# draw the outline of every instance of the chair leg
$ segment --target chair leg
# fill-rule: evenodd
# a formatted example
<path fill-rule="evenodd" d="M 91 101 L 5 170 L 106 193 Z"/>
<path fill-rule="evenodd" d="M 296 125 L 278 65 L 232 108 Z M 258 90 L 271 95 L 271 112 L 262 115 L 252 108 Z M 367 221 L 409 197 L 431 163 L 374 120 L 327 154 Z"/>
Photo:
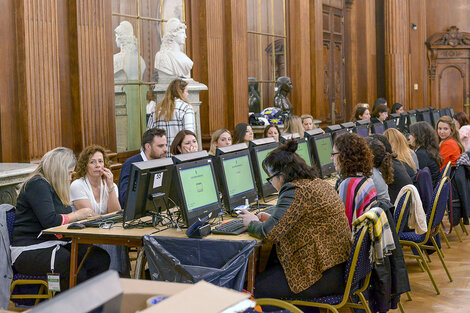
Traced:
<path fill-rule="evenodd" d="M 358 292 L 357 295 L 359 298 L 363 307 L 366 312 L 367 313 L 372 313 L 369 306 L 367 301 L 365 297 L 362 292 Z"/>
<path fill-rule="evenodd" d="M 439 295 L 440 293 L 440 291 L 438 287 L 430 270 L 429 266 L 424 257 L 424 254 L 422 250 L 419 245 L 413 242 L 409 242 L 418 252 L 424 267 L 424 268 L 428 274 L 435 289 L 437 294 Z"/>
<path fill-rule="evenodd" d="M 468 236 L 469 234 L 463 222 L 463 219 L 460 219 L 459 223 L 462 230 L 465 235 Z"/>
<path fill-rule="evenodd" d="M 440 224 L 439 226 L 439 231 L 443 240 L 444 240 L 448 248 L 452 248 L 451 247 L 447 238 Z"/>
<path fill-rule="evenodd" d="M 429 256 L 429 255 L 426 250 L 422 249 L 424 250 L 422 250 L 424 255 L 426 256 L 428 264 L 429 263 L 433 262 L 432 261 L 430 257 Z"/>
<path fill-rule="evenodd" d="M 458 228 L 454 228 L 454 230 L 458 238 L 459 242 L 462 242 L 462 239 L 458 230 Z"/>
<path fill-rule="evenodd" d="M 445 263 L 442 253 L 437 244 L 434 238 L 435 237 L 431 237 L 431 240 L 434 246 L 435 247 L 442 264 L 445 270 L 450 281 L 451 282 L 453 281 L 449 271 Z"/>
<path fill-rule="evenodd" d="M 411 295 L 410 292 L 406 292 L 406 293 L 408 300 L 408 301 L 412 301 Z"/>
<path fill-rule="evenodd" d="M 420 260 L 418 259 L 417 258 L 417 262 L 422 272 L 425 272 L 425 270 Z"/>
<path fill-rule="evenodd" d="M 405 313 L 405 312 L 401 303 L 400 301 L 398 304 L 398 308 L 399 307 L 401 313 Z"/>

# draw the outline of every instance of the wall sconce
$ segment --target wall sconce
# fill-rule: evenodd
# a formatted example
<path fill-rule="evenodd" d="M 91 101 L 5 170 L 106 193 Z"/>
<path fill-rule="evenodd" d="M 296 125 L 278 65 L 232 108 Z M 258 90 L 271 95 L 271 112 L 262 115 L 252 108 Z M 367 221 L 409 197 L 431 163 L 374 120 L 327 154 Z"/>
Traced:
<path fill-rule="evenodd" d="M 415 24 L 413 23 L 412 22 L 411 27 L 413 30 L 417 30 L 418 28 L 419 27 Z"/>

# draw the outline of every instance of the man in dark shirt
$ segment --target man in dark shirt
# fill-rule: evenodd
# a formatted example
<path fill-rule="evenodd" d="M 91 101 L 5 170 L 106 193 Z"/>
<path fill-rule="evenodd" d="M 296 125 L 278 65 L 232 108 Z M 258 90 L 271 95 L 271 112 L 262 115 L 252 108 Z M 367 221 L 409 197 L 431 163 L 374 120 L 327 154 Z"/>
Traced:
<path fill-rule="evenodd" d="M 138 162 L 162 158 L 166 157 L 168 150 L 165 130 L 156 128 L 150 128 L 142 135 L 142 145 L 140 153 L 127 159 L 122 166 L 119 178 L 119 199 L 121 207 L 124 208 L 127 197 L 127 192 L 130 170 L 132 164 Z"/>

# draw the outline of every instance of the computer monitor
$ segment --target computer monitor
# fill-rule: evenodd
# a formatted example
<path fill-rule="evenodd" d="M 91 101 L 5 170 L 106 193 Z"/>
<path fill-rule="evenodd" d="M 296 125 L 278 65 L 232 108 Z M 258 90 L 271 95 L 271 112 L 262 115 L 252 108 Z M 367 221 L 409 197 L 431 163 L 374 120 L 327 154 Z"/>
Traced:
<path fill-rule="evenodd" d="M 404 133 L 408 132 L 409 127 L 408 122 L 408 113 L 406 112 L 402 113 L 401 112 L 399 122 L 397 125 L 399 130 Z"/>
<path fill-rule="evenodd" d="M 163 210 L 167 209 L 169 205 L 168 200 L 169 189 L 172 179 L 173 160 L 170 158 L 163 158 L 152 160 L 132 163 L 129 178 L 127 196 L 123 215 L 124 223 L 147 215 L 151 212 L 159 213 Z"/>
<path fill-rule="evenodd" d="M 246 198 L 251 203 L 257 201 L 258 195 L 250 154 L 247 145 L 243 143 L 216 149 L 216 157 L 214 161 L 214 166 L 217 177 L 218 187 L 222 194 L 223 202 L 226 210 L 232 212 L 235 207 L 245 204 Z"/>
<path fill-rule="evenodd" d="M 347 129 L 341 127 L 341 125 L 331 125 L 326 127 L 326 133 L 331 133 L 333 142 L 334 142 L 335 139 L 337 135 L 338 135 L 341 133 L 347 132 Z"/>
<path fill-rule="evenodd" d="M 303 137 L 305 138 L 298 138 L 297 140 L 298 146 L 296 152 L 306 163 L 308 166 L 312 166 L 311 150 L 310 147 L 308 138 Z"/>
<path fill-rule="evenodd" d="M 279 137 L 279 141 L 282 143 L 284 143 L 289 140 L 291 139 L 300 138 L 300 135 L 297 133 L 284 133 Z"/>
<path fill-rule="evenodd" d="M 453 107 L 449 107 L 448 110 L 449 115 L 450 117 L 454 117 L 455 114 L 454 109 Z"/>
<path fill-rule="evenodd" d="M 311 130 L 305 131 L 304 136 L 308 138 L 312 136 L 314 136 L 319 135 L 324 133 L 324 131 L 320 128 L 316 128 Z"/>
<path fill-rule="evenodd" d="M 332 138 L 331 133 L 327 133 L 319 135 L 310 137 L 309 139 L 313 148 L 312 151 L 313 151 L 314 159 L 319 171 L 320 177 L 324 177 L 329 175 L 335 172 L 335 169 L 331 154 L 333 150 L 333 142 Z"/>
<path fill-rule="evenodd" d="M 255 179 L 259 197 L 265 198 L 277 192 L 277 190 L 266 180 L 268 176 L 265 172 L 262 166 L 262 163 L 268 154 L 272 151 L 279 146 L 279 143 L 275 142 L 273 138 L 265 138 L 261 139 L 250 141 L 249 148 L 253 170 L 255 175 Z"/>
<path fill-rule="evenodd" d="M 432 115 L 430 110 L 428 109 L 430 108 L 426 108 L 424 109 L 420 109 L 416 110 L 417 121 L 423 121 L 427 122 L 432 125 Z"/>
<path fill-rule="evenodd" d="M 339 125 L 344 129 L 345 129 L 350 132 L 353 132 L 355 127 L 356 126 L 354 122 L 345 122 L 347 123 L 343 123 Z"/>
<path fill-rule="evenodd" d="M 432 109 L 432 115 L 431 113 L 432 123 L 433 127 L 435 127 L 437 123 L 441 116 L 439 110 Z"/>
<path fill-rule="evenodd" d="M 408 114 L 408 126 L 409 126 L 417 122 L 418 121 L 417 118 L 416 112 L 415 110 L 411 110 L 407 112 Z"/>
<path fill-rule="evenodd" d="M 357 125 L 355 128 L 354 132 L 355 132 L 359 135 L 364 138 L 369 136 L 369 126 L 367 125 Z"/>
<path fill-rule="evenodd" d="M 383 133 L 385 130 L 385 126 L 384 124 L 379 122 L 380 123 L 373 123 L 371 126 L 371 132 L 374 134 L 383 134 Z"/>
<path fill-rule="evenodd" d="M 41 303 L 33 308 L 33 312 L 43 313 L 56 312 L 82 313 L 87 312 L 100 312 L 105 313 L 120 312 L 121 308 L 121 304 L 123 297 L 123 291 L 118 273 L 112 269 L 101 274 L 89 279 L 73 288 L 60 293 L 48 300 Z"/>
<path fill-rule="evenodd" d="M 387 119 L 389 120 L 385 120 L 384 123 L 385 129 L 393 128 L 397 128 L 397 123 L 396 125 L 395 119 Z"/>
<path fill-rule="evenodd" d="M 170 197 L 179 207 L 184 219 L 185 225 L 189 226 L 198 220 L 206 217 L 213 218 L 220 214 L 222 206 L 220 202 L 216 179 L 212 159 L 208 157 L 206 158 L 197 158 L 192 160 L 188 160 L 174 165 L 174 169 L 173 182 L 171 186 Z"/>

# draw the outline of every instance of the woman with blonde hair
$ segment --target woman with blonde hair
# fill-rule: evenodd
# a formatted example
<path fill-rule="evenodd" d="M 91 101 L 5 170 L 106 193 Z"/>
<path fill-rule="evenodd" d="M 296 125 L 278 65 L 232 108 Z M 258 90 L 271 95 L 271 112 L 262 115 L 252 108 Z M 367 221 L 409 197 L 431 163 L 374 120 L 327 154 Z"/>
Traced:
<path fill-rule="evenodd" d="M 195 114 L 193 108 L 187 101 L 188 93 L 188 82 L 180 78 L 177 78 L 170 83 L 165 93 L 163 100 L 157 104 L 149 119 L 146 129 L 157 128 L 166 130 L 167 145 L 170 146 L 178 132 L 184 129 L 195 132 Z"/>
<path fill-rule="evenodd" d="M 284 122 L 284 129 L 283 134 L 293 134 L 295 133 L 299 134 L 300 138 L 304 138 L 304 127 L 303 127 L 301 118 L 299 116 L 291 115 L 286 118 Z"/>
<path fill-rule="evenodd" d="M 408 174 L 412 177 L 411 173 L 415 174 L 419 166 L 417 157 L 413 150 L 410 149 L 406 138 L 401 132 L 394 128 L 388 128 L 384 133 L 384 135 L 388 140 L 392 148 L 393 152 L 397 155 L 396 159 L 403 163 L 406 169 Z"/>
<path fill-rule="evenodd" d="M 28 275 L 46 276 L 50 271 L 60 275 L 60 287 L 62 291 L 68 288 L 69 283 L 71 244 L 65 238 L 42 234 L 43 230 L 84 219 L 93 216 L 95 212 L 90 208 L 84 208 L 78 211 L 73 211 L 70 202 L 70 183 L 76 162 L 73 152 L 69 148 L 60 147 L 47 152 L 42 158 L 37 168 L 21 187 L 17 202 L 11 247 L 12 264 L 18 272 Z M 79 283 L 108 270 L 109 265 L 109 255 L 101 248 L 94 246 L 87 253 L 88 245 L 78 245 L 78 259 L 79 265 L 86 253 L 87 254 L 77 278 Z M 51 265 L 51 259 L 55 261 Z"/>
<path fill-rule="evenodd" d="M 312 130 L 313 129 L 317 128 L 313 121 L 313 116 L 309 114 L 303 114 L 302 116 L 301 114 L 301 119 L 303 127 L 304 127 L 304 131 Z"/>
<path fill-rule="evenodd" d="M 210 147 L 209 154 L 211 155 L 215 155 L 216 151 L 217 148 L 231 145 L 232 143 L 232 138 L 231 133 L 229 130 L 225 129 L 219 129 L 215 131 L 214 132 L 211 137 Z"/>

